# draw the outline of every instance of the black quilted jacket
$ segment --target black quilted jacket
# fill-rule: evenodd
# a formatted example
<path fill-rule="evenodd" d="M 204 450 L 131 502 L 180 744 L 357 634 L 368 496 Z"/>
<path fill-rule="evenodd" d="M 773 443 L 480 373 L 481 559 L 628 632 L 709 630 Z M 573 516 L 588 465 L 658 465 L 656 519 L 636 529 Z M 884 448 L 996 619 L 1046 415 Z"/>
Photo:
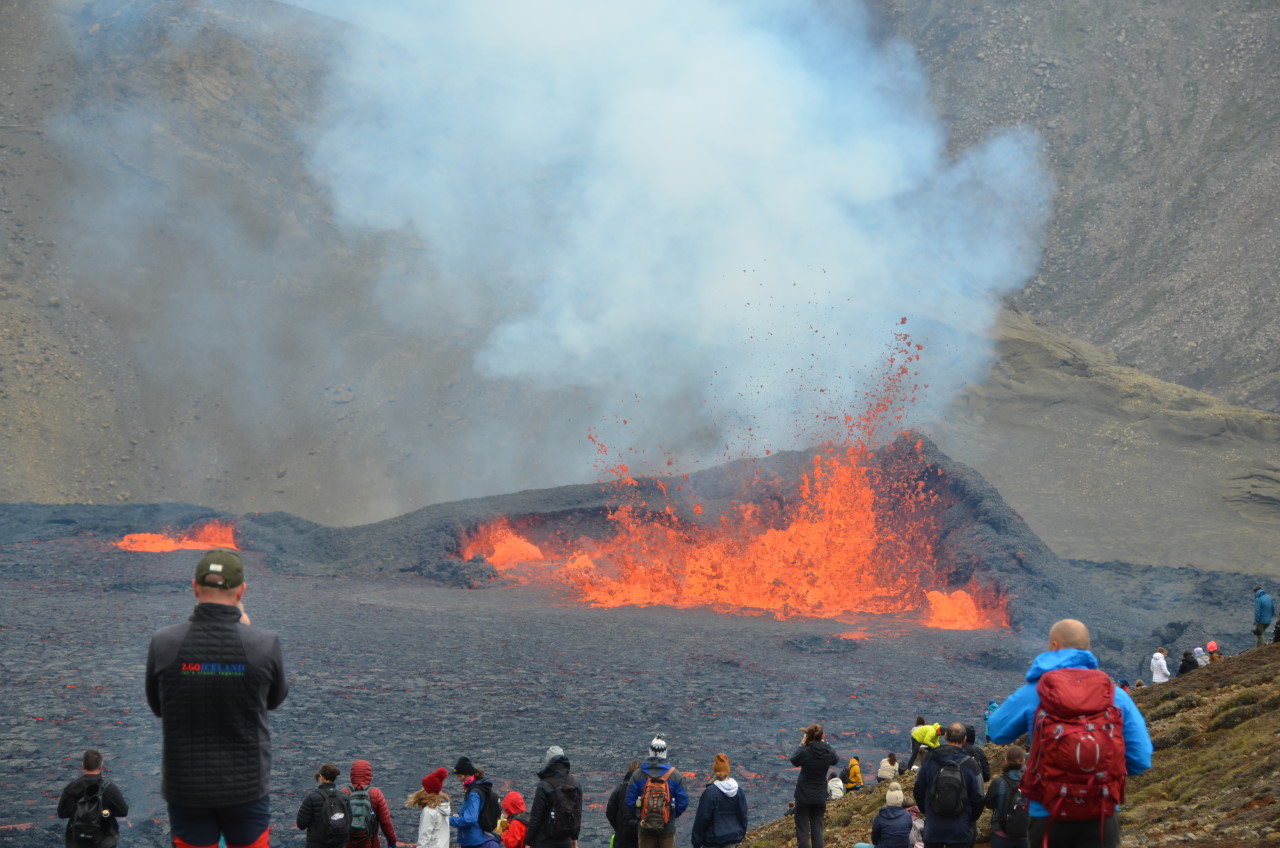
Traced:
<path fill-rule="evenodd" d="M 267 712 L 282 703 L 288 693 L 279 638 L 275 633 L 239 623 L 240 609 L 225 604 L 199 603 L 187 622 L 162 629 L 152 637 L 146 668 L 146 695 L 151 710 L 163 720 L 162 795 L 171 804 L 201 808 L 233 806 L 257 801 L 268 793 L 271 757 Z"/>

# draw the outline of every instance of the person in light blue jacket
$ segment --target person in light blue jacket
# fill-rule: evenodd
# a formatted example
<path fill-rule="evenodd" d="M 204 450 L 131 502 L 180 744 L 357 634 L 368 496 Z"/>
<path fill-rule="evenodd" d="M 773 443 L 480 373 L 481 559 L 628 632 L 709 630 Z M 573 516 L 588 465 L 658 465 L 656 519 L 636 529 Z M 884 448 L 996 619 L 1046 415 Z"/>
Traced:
<path fill-rule="evenodd" d="M 1254 586 L 1254 627 L 1253 631 L 1256 638 L 1256 647 L 1262 647 L 1264 643 L 1264 633 L 1274 617 L 1274 603 L 1272 597 L 1260 586 Z"/>
<path fill-rule="evenodd" d="M 1096 669 L 1099 663 L 1090 650 L 1091 644 L 1087 627 L 1081 621 L 1066 619 L 1054 624 L 1049 632 L 1048 651 L 1037 656 L 1026 674 L 1027 683 L 1011 694 L 989 719 L 987 733 L 993 743 L 1009 744 L 1024 734 L 1031 738 L 1034 716 L 1041 703 L 1036 686 L 1043 675 L 1057 669 Z M 1150 769 L 1153 748 L 1144 718 L 1129 695 L 1118 687 L 1114 687 L 1113 701 L 1123 716 L 1126 771 L 1128 775 L 1138 775 Z M 1051 829 L 1050 844 L 1069 839 L 1077 827 L 1090 828 L 1094 841 L 1098 836 L 1099 825 L 1097 821 L 1077 822 L 1055 821 Z M 1039 845 L 1048 824 L 1049 811 L 1040 803 L 1033 800 L 1028 804 L 1031 821 L 1030 843 Z M 1103 846 L 1109 848 L 1119 844 L 1119 822 L 1114 814 L 1105 820 Z M 1032 748 L 1038 741 L 1031 739 Z"/>

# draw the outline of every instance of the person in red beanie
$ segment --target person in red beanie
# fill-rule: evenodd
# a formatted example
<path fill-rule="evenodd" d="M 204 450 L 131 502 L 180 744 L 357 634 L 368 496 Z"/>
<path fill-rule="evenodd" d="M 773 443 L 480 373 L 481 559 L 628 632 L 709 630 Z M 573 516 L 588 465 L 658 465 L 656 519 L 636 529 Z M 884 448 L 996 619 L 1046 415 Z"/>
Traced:
<path fill-rule="evenodd" d="M 450 834 L 449 818 L 451 811 L 449 796 L 442 791 L 444 783 L 448 776 L 448 770 L 442 767 L 422 779 L 422 789 L 410 795 L 406 803 L 407 807 L 421 810 L 417 843 L 417 848 L 449 848 Z"/>
<path fill-rule="evenodd" d="M 381 848 L 378 836 L 380 830 L 386 841 L 387 848 L 394 848 L 397 842 L 394 826 L 384 794 L 379 788 L 372 786 L 372 767 L 368 760 L 355 760 L 350 769 L 351 785 L 343 790 L 351 796 L 352 816 L 352 833 L 347 843 L 348 848 Z M 366 796 L 370 808 L 367 831 L 363 836 L 356 833 L 360 817 L 360 803 Z"/>

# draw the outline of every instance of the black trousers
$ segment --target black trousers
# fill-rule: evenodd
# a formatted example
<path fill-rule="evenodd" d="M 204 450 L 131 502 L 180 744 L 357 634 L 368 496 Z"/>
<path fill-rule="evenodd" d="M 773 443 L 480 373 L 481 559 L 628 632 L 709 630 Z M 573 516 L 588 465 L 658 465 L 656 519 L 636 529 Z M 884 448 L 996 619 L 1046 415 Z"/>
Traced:
<path fill-rule="evenodd" d="M 1034 817 L 1030 820 L 1029 837 L 1030 845 L 1043 846 L 1046 830 L 1048 834 L 1048 848 L 1117 848 L 1120 844 L 1120 828 L 1117 816 L 1112 816 L 1103 820 L 1077 821 L 1052 821 L 1048 818 Z"/>
<path fill-rule="evenodd" d="M 813 804 L 804 804 L 797 802 L 794 811 L 798 848 L 824 848 L 824 829 L 825 803 Z"/>

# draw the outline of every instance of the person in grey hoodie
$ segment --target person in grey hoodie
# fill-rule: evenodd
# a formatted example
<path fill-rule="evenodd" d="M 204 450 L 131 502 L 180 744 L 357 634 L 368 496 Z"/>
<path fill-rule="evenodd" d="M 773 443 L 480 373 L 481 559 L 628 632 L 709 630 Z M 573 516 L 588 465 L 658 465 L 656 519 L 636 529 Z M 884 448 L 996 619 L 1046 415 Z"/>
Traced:
<path fill-rule="evenodd" d="M 825 740 L 822 725 L 814 724 L 804 729 L 801 745 L 790 759 L 791 764 L 800 767 L 800 775 L 796 783 L 794 816 L 797 835 L 798 848 L 824 848 L 824 819 L 827 796 L 826 775 L 828 770 L 839 762 L 839 757 Z"/>
<path fill-rule="evenodd" d="M 724 848 L 735 846 L 743 840 L 748 828 L 747 804 L 744 793 L 730 774 L 730 763 L 725 753 L 718 753 L 715 757 L 713 768 L 713 782 L 706 787 L 699 801 L 692 829 L 691 840 L 693 848 Z"/>

